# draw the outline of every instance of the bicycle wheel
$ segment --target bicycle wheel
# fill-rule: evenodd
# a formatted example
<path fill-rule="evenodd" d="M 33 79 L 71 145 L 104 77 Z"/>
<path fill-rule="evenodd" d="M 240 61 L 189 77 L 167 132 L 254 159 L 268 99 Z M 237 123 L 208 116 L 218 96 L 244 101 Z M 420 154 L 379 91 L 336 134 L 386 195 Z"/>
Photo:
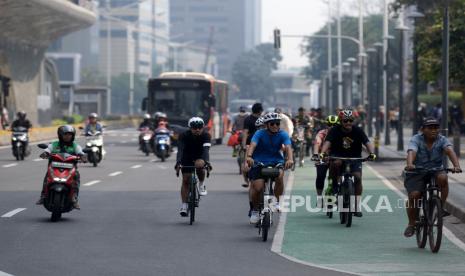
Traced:
<path fill-rule="evenodd" d="M 305 144 L 301 144 L 300 150 L 299 153 L 299 167 L 303 167 L 305 154 L 305 149 L 306 145 Z"/>
<path fill-rule="evenodd" d="M 190 225 L 192 225 L 195 220 L 195 209 L 196 193 L 196 181 L 194 176 L 192 176 L 191 182 L 189 186 L 189 205 Z"/>
<path fill-rule="evenodd" d="M 430 199 L 429 203 L 428 216 L 428 230 L 429 242 L 430 248 L 433 253 L 437 253 L 440 249 L 442 237 L 443 218 L 442 209 L 442 203 L 439 197 L 435 196 Z"/>
<path fill-rule="evenodd" d="M 343 200 L 342 201 L 342 205 L 343 209 L 347 208 L 346 198 L 345 193 L 346 195 L 346 190 L 347 190 L 345 186 L 344 185 L 340 185 L 342 186 L 340 189 L 340 195 L 342 195 L 339 199 Z M 339 211 L 340 223 L 342 224 L 346 224 L 347 218 L 347 212 L 344 210 L 337 210 Z M 339 204 L 338 205 L 339 207 Z"/>
<path fill-rule="evenodd" d="M 418 248 L 424 248 L 426 245 L 428 234 L 428 224 L 425 215 L 426 212 L 424 208 L 419 208 L 418 211 L 418 215 L 417 213 L 418 220 L 416 224 L 416 236 L 417 244 Z"/>
<path fill-rule="evenodd" d="M 350 200 L 355 196 L 354 185 L 354 183 L 350 180 L 348 180 L 347 183 L 347 193 L 344 200 L 344 203 L 346 203 L 349 209 L 347 213 L 346 227 L 351 227 L 353 214 L 352 210 L 351 210 L 352 208 Z M 347 200 L 346 202 L 346 198 L 347 196 Z"/>
<path fill-rule="evenodd" d="M 267 241 L 268 233 L 268 231 L 270 227 L 270 212 L 266 212 L 264 215 L 263 220 L 261 226 L 262 230 L 261 228 L 262 240 L 263 242 Z"/>

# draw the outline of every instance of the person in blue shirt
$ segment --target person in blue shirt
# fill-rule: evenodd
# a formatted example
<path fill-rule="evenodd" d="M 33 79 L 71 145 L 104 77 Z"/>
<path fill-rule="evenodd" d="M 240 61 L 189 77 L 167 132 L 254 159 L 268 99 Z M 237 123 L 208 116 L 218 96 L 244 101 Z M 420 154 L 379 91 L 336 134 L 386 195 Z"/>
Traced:
<path fill-rule="evenodd" d="M 254 164 L 259 163 L 266 165 L 284 164 L 284 169 L 288 169 L 292 167 L 293 161 L 291 143 L 289 135 L 284 131 L 280 129 L 281 116 L 277 113 L 269 113 L 263 116 L 263 122 L 267 128 L 259 130 L 253 135 L 249 148 L 247 150 L 247 157 L 246 161 L 247 165 L 250 169 L 249 173 L 249 177 L 252 181 L 252 185 L 249 191 L 253 207 L 250 218 L 250 223 L 253 224 L 257 223 L 259 219 L 259 214 L 258 210 L 260 199 L 260 193 L 264 187 L 264 178 L 260 175 L 260 166 L 254 166 Z M 278 201 L 275 207 L 279 210 L 279 199 L 282 195 L 284 191 L 283 177 L 284 173 L 282 169 L 279 175 L 275 180 L 274 192 Z M 286 161 L 282 153 L 283 147 L 286 154 Z"/>
<path fill-rule="evenodd" d="M 444 207 L 448 194 L 448 178 L 444 168 L 443 160 L 445 155 L 449 158 L 453 165 L 453 172 L 458 173 L 462 172 L 458 159 L 452 148 L 452 145 L 445 136 L 439 135 L 439 121 L 432 117 L 424 119 L 421 129 L 421 133 L 413 136 L 408 144 L 407 155 L 407 164 L 405 168 L 407 172 L 417 169 L 436 170 L 436 182 L 441 191 L 441 200 Z M 407 213 L 409 222 L 404 232 L 404 237 L 412 237 L 415 233 L 415 225 L 418 203 L 426 187 L 425 181 L 426 173 L 416 171 L 415 173 L 405 173 L 404 185 L 408 193 L 408 204 Z M 450 215 L 444 209 L 443 216 Z"/>
<path fill-rule="evenodd" d="M 88 117 L 88 123 L 85 128 L 85 133 L 86 137 L 88 132 L 89 132 L 93 133 L 97 131 L 99 131 L 102 135 L 103 133 L 103 129 L 101 124 L 97 122 L 98 118 L 98 115 L 95 113 L 90 113 Z"/>

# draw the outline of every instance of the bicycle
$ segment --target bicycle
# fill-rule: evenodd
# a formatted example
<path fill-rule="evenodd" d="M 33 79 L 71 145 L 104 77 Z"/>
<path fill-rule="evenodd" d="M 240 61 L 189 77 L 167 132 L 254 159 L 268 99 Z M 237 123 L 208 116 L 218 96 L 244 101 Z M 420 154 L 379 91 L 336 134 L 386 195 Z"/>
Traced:
<path fill-rule="evenodd" d="M 265 182 L 265 186 L 261 193 L 261 200 L 259 206 L 259 210 L 260 218 L 257 224 L 259 231 L 259 235 L 261 235 L 263 242 L 267 241 L 268 235 L 269 230 L 273 222 L 273 203 L 274 193 L 273 184 L 280 173 L 280 170 L 284 168 L 282 164 L 272 165 L 265 166 L 264 164 L 260 163 L 256 166 L 260 167 L 260 175 L 264 178 Z"/>
<path fill-rule="evenodd" d="M 246 150 L 245 149 L 242 145 L 241 143 L 239 146 L 239 147 L 237 159 L 237 163 L 239 167 L 239 173 L 240 175 L 244 172 L 242 172 L 242 167 L 245 161 Z"/>
<path fill-rule="evenodd" d="M 180 166 L 180 169 L 185 168 L 192 168 L 194 169 L 189 183 L 188 206 L 188 216 L 190 217 L 189 224 L 192 225 L 195 220 L 195 208 L 200 206 L 199 205 L 200 198 L 198 182 L 199 184 L 199 182 L 196 171 L 197 171 L 195 166 Z M 205 169 L 207 172 L 207 178 L 209 177 L 210 169 L 211 168 L 207 165 L 206 165 L 201 169 Z M 179 171 L 176 174 L 178 178 L 179 175 Z"/>
<path fill-rule="evenodd" d="M 354 212 L 357 208 L 357 203 L 355 199 L 355 205 L 353 207 L 350 200 L 355 198 L 355 186 L 354 177 L 351 170 L 351 165 L 355 162 L 365 162 L 369 160 L 368 157 L 364 158 L 337 157 L 332 156 L 328 160 L 339 160 L 343 161 L 343 166 L 342 179 L 341 183 L 338 188 L 337 196 L 338 200 L 342 200 L 342 204 L 338 203 L 338 207 L 342 205 L 343 210 L 339 210 L 340 223 L 346 225 L 346 227 L 351 227 L 352 223 L 352 219 Z M 332 214 L 328 215 L 328 216 L 332 217 Z M 334 188 L 334 183 L 332 185 Z"/>
<path fill-rule="evenodd" d="M 336 190 L 337 189 L 333 189 L 332 180 L 332 178 L 329 174 L 327 178 L 328 180 L 328 184 L 326 190 L 325 188 L 324 197 L 325 199 L 331 197 L 337 196 L 335 192 Z M 315 162 L 315 168 L 316 166 L 318 171 L 318 166 L 328 166 L 326 163 L 319 158 L 317 157 L 312 157 L 311 160 Z M 336 202 L 330 202 L 333 203 L 329 205 L 328 206 L 326 210 L 326 215 L 329 217 L 327 218 L 332 218 L 333 216 L 333 210 L 332 205 Z M 325 202 L 323 199 L 323 203 Z"/>
<path fill-rule="evenodd" d="M 418 248 L 424 248 L 428 239 L 430 248 L 433 253 L 437 253 L 440 248 L 442 239 L 443 217 L 443 210 L 441 198 L 441 192 L 436 182 L 436 173 L 438 169 L 417 169 L 410 171 L 406 169 L 405 174 L 412 173 L 426 173 L 424 180 L 426 183 L 426 192 L 422 193 L 422 198 L 420 199 L 421 207 L 419 206 L 416 223 L 415 224 L 415 229 L 417 244 Z M 454 172 L 452 169 L 445 169 L 445 173 Z"/>

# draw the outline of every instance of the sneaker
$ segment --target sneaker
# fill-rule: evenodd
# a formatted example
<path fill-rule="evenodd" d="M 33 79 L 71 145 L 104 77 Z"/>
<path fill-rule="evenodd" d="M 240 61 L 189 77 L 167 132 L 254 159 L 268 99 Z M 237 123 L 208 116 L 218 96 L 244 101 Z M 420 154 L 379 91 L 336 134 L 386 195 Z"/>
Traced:
<path fill-rule="evenodd" d="M 199 184 L 199 195 L 202 196 L 206 196 L 208 193 L 206 187 L 206 185 L 205 184 L 201 184 L 200 186 Z"/>
<path fill-rule="evenodd" d="M 323 208 L 323 197 L 321 196 L 317 196 L 316 208 L 320 208 L 319 209 Z"/>
<path fill-rule="evenodd" d="M 357 217 L 362 217 L 363 216 L 362 212 L 354 212 L 354 216 Z"/>
<path fill-rule="evenodd" d="M 247 183 L 243 183 L 241 186 L 245 188 L 248 188 L 249 186 L 249 184 Z"/>
<path fill-rule="evenodd" d="M 411 225 L 408 225 L 404 232 L 404 236 L 407 238 L 412 237 L 415 233 L 415 227 Z"/>
<path fill-rule="evenodd" d="M 251 214 L 249 221 L 250 221 L 250 224 L 254 224 L 258 223 L 259 219 L 260 221 L 259 212 L 257 211 L 252 211 Z"/>
<path fill-rule="evenodd" d="M 275 202 L 275 204 L 273 206 L 273 212 L 280 212 L 281 211 L 280 207 L 279 202 Z"/>
<path fill-rule="evenodd" d="M 180 210 L 180 215 L 183 217 L 187 217 L 188 215 L 187 207 L 187 203 L 183 203 Z"/>

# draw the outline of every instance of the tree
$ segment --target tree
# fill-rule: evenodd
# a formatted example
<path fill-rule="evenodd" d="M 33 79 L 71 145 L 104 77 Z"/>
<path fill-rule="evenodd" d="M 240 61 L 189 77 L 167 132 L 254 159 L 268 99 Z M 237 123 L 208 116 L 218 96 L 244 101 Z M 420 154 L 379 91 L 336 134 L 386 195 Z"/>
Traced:
<path fill-rule="evenodd" d="M 129 77 L 129 73 L 123 73 L 117 76 L 112 77 L 112 83 L 111 87 L 112 91 L 112 112 L 116 114 L 129 114 Z M 136 112 L 140 108 L 142 100 L 147 94 L 147 83 L 142 76 L 138 74 L 134 74 L 134 107 L 133 107 Z"/>
<path fill-rule="evenodd" d="M 239 87 L 239 92 L 240 98 L 246 98 L 259 99 L 263 102 L 270 95 L 274 94 L 274 89 L 271 77 L 272 70 L 277 69 L 278 62 L 282 60 L 282 58 L 278 50 L 274 49 L 273 44 L 269 43 L 257 45 L 255 48 L 240 55 L 234 64 L 232 70 L 232 75 L 233 83 Z"/>

